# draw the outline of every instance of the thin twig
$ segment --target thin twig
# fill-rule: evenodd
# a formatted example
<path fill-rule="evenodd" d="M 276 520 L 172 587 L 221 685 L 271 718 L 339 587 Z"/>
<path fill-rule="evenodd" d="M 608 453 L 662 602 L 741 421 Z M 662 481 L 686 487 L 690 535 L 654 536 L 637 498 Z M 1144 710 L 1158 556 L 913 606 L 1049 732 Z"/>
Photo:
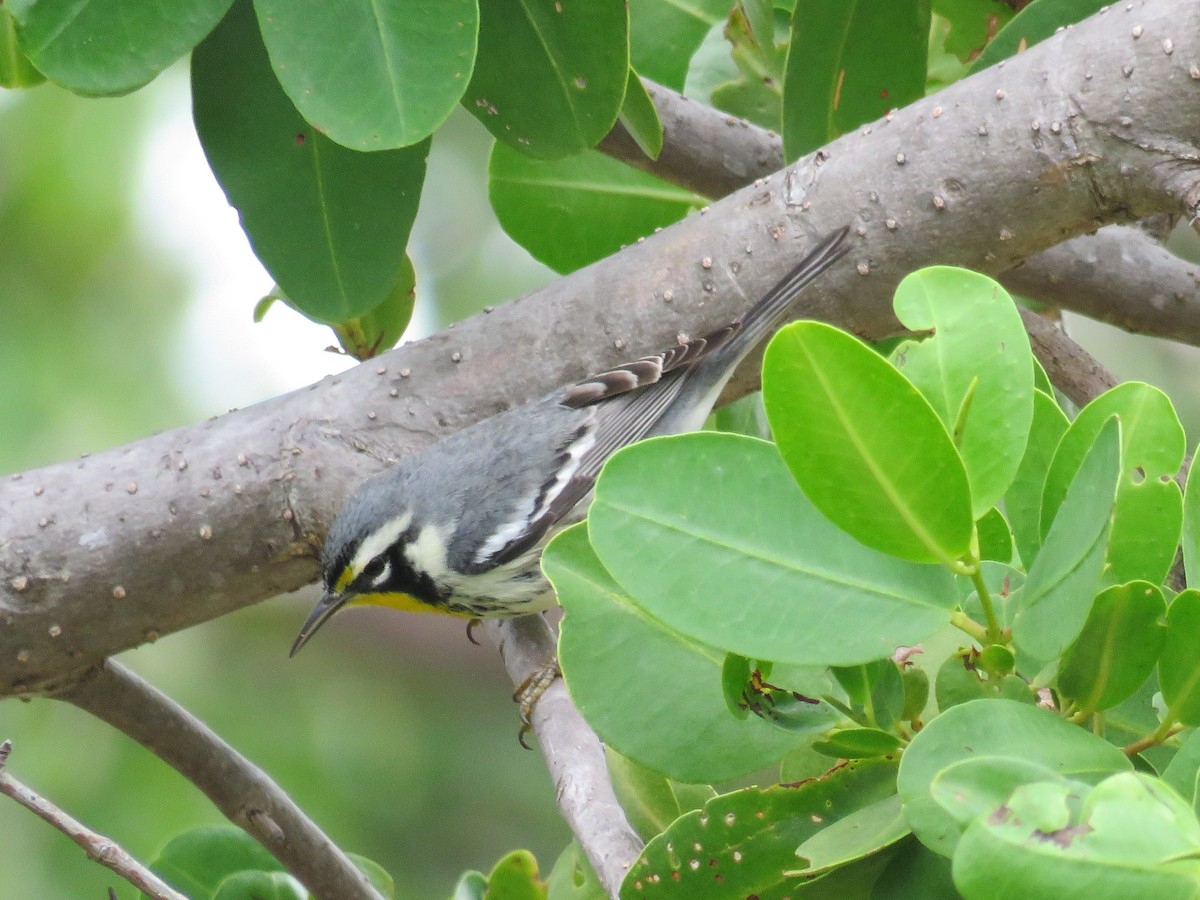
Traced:
<path fill-rule="evenodd" d="M 315 897 L 330 900 L 383 900 L 365 876 L 268 775 L 240 754 L 197 718 L 119 663 L 109 660 L 86 677 L 55 696 L 105 721 L 157 755 L 205 793 L 229 820 L 245 830 L 279 860 Z"/>
<path fill-rule="evenodd" d="M 554 681 L 534 706 L 531 725 L 546 760 L 554 785 L 557 805 L 609 896 L 616 897 L 622 880 L 641 851 L 642 843 L 629 825 L 612 789 L 602 745 L 573 704 L 562 679 Z M 485 631 L 499 649 L 513 685 L 522 685 L 533 672 L 555 658 L 556 648 L 553 632 L 543 616 L 527 616 L 514 619 L 484 621 Z"/>
<path fill-rule="evenodd" d="M 88 858 L 105 866 L 155 900 L 187 900 L 186 896 L 173 889 L 111 839 L 87 828 L 44 797 L 40 796 L 4 770 L 13 742 L 6 740 L 0 743 L 0 793 L 9 797 L 59 830 L 84 850 Z"/>

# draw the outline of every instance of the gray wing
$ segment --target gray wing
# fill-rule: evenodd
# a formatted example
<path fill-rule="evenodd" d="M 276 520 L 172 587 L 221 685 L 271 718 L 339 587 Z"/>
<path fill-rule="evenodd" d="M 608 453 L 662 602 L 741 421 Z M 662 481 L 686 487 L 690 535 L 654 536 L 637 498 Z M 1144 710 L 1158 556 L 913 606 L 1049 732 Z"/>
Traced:
<path fill-rule="evenodd" d="M 484 571 L 515 559 L 534 548 L 550 530 L 589 494 L 604 463 L 619 448 L 650 436 L 686 390 L 685 404 L 705 406 L 701 411 L 705 417 L 721 388 L 739 363 L 787 314 L 800 291 L 846 252 L 847 227 L 827 236 L 787 275 L 740 318 L 711 333 L 595 375 L 557 394 L 558 407 L 575 410 L 590 409 L 594 412 L 558 447 L 556 472 L 542 484 L 527 520 L 504 541 L 488 540 L 473 560 L 473 571 Z M 676 427 L 685 417 L 671 417 Z"/>

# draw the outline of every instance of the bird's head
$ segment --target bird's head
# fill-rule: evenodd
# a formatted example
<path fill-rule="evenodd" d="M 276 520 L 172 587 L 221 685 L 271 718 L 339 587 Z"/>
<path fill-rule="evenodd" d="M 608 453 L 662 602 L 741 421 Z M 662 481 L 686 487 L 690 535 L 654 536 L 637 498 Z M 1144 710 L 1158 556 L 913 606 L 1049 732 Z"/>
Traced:
<path fill-rule="evenodd" d="M 323 595 L 306 620 L 291 649 L 293 656 L 330 617 L 347 605 L 381 605 L 411 611 L 436 611 L 441 592 L 429 572 L 444 567 L 444 543 L 439 547 L 439 529 L 428 526 L 420 528 L 415 525 L 413 511 L 384 514 L 378 503 L 372 501 L 370 487 L 353 496 L 338 515 L 325 542 L 322 554 Z"/>

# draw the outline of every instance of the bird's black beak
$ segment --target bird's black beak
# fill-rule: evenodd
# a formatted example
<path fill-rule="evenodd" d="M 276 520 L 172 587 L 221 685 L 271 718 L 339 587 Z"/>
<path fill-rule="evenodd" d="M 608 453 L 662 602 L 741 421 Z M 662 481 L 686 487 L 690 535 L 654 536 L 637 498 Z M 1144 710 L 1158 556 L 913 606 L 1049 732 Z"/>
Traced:
<path fill-rule="evenodd" d="M 311 637 L 319 627 L 335 613 L 346 604 L 349 598 L 346 594 L 334 594 L 326 592 L 322 598 L 316 605 L 305 622 L 290 650 L 289 657 L 293 657 Z"/>

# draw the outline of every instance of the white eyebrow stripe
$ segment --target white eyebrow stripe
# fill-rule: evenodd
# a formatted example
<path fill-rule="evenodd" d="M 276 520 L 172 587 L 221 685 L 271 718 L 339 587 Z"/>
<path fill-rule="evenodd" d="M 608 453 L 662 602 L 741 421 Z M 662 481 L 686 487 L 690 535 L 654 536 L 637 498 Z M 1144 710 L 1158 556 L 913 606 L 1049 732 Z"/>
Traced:
<path fill-rule="evenodd" d="M 363 541 L 350 562 L 350 567 L 355 576 L 362 571 L 366 565 L 386 550 L 410 527 L 413 517 L 412 512 L 409 511 L 388 521 L 380 528 Z"/>

